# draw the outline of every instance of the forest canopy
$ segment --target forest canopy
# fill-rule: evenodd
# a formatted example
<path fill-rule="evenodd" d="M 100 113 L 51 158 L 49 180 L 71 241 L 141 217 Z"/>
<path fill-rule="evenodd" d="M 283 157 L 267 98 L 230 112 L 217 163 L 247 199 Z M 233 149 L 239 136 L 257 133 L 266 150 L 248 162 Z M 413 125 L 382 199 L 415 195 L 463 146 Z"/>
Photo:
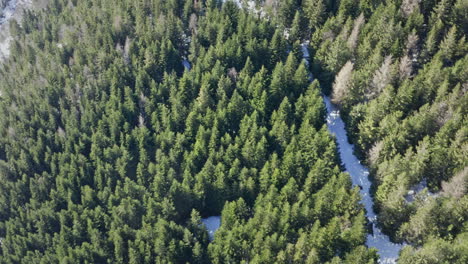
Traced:
<path fill-rule="evenodd" d="M 327 131 L 322 94 L 329 94 L 344 116 L 351 142 L 356 145 L 356 154 L 370 167 L 379 225 L 394 241 L 408 243 L 399 256 L 400 263 L 466 263 L 468 259 L 468 200 L 467 195 L 468 167 L 468 79 L 468 3 L 463 0 L 422 1 L 412 0 L 279 0 L 255 1 L 254 11 L 246 1 L 238 1 L 196 0 L 51 0 L 44 10 L 26 11 L 21 21 L 11 21 L 11 54 L 0 67 L 0 263 L 378 263 L 377 249 L 366 247 L 367 222 L 358 187 L 353 187 L 340 159 L 335 138 Z M 222 224 L 211 244 L 201 218 L 220 214 Z M 301 43 L 307 43 L 312 63 L 302 60 Z M 420 182 L 427 182 L 425 190 L 409 195 Z M 310 71 L 316 79 L 310 83 Z"/>

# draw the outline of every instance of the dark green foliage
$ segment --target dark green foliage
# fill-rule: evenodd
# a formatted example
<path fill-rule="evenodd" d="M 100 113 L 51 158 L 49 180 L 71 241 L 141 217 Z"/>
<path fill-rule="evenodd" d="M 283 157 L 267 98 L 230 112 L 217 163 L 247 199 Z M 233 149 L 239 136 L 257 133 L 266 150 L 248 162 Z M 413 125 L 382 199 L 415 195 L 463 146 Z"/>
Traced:
<path fill-rule="evenodd" d="M 299 60 L 298 42 L 307 38 L 308 22 L 300 9 L 300 1 L 281 1 L 278 18 L 285 24 L 292 23 L 291 39 L 287 40 L 276 23 L 256 18 L 230 1 L 222 5 L 217 1 L 81 1 L 53 0 L 45 11 L 26 13 L 21 24 L 11 23 L 14 40 L 10 57 L 1 68 L 0 97 L 0 263 L 217 263 L 249 261 L 268 263 L 327 261 L 336 260 L 376 262 L 375 251 L 364 248 L 365 223 L 357 189 L 352 189 L 348 175 L 341 173 L 334 139 L 327 132 L 324 119 L 325 111 L 318 82 L 309 83 L 307 66 Z M 208 246 L 208 236 L 201 224 L 201 217 L 222 214 L 223 225 L 212 245 Z M 184 70 L 181 61 L 186 55 L 192 62 L 192 71 Z M 287 49 L 296 41 L 296 50 L 288 55 Z M 323 13 L 314 26 L 318 26 L 325 17 Z M 329 2 L 323 7 L 331 10 Z"/>
<path fill-rule="evenodd" d="M 26 11 L 21 23 L 11 22 L 9 28 L 13 38 L 10 56 L 0 69 L 0 263 L 377 263 L 376 250 L 365 248 L 366 222 L 357 187 L 352 189 L 349 175 L 342 173 L 335 142 L 326 129 L 324 107 L 320 94 L 333 92 L 335 78 L 347 62 L 353 65 L 344 85 L 340 106 L 357 153 L 371 168 L 380 225 L 395 239 L 412 244 L 401 252 L 400 263 L 465 263 L 467 236 L 467 93 L 468 60 L 466 0 L 428 1 L 320 0 L 254 1 L 267 15 L 263 19 L 246 9 L 239 9 L 234 2 L 163 0 L 133 1 L 52 0 L 43 12 Z M 202 217 L 222 214 L 222 225 L 211 245 L 201 222 Z M 318 80 L 310 84 L 307 65 L 301 61 L 301 42 L 310 39 L 311 69 Z M 413 202 L 407 202 L 408 190 L 424 179 L 436 197 L 428 197 L 427 190 L 417 194 Z M 181 62 L 185 57 L 191 62 L 191 70 L 185 70 Z"/>

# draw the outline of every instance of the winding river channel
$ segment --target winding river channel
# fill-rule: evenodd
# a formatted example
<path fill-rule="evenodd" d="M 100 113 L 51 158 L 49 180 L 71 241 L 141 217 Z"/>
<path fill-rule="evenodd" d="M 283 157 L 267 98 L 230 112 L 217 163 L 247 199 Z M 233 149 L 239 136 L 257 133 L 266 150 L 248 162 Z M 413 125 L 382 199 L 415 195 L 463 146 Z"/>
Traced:
<path fill-rule="evenodd" d="M 328 96 L 323 95 L 323 99 L 327 110 L 327 126 L 330 133 L 335 135 L 341 160 L 345 166 L 346 170 L 349 174 L 351 178 L 353 186 L 360 186 L 361 202 L 364 206 L 366 210 L 366 216 L 372 227 L 372 232 L 367 235 L 366 245 L 377 249 L 380 256 L 379 263 L 386 264 L 396 263 L 402 244 L 396 244 L 391 242 L 388 236 L 382 233 L 381 229 L 376 226 L 376 222 L 377 216 L 373 209 L 373 201 L 370 193 L 371 183 L 369 179 L 369 170 L 361 164 L 360 160 L 354 155 L 354 146 L 349 143 L 345 126 L 345 124 L 341 118 L 339 109 L 333 104 Z M 310 57 L 308 49 L 309 43 L 308 41 L 301 44 L 303 59 L 308 66 L 310 62 Z M 310 82 L 314 80 L 312 73 L 309 73 Z"/>
<path fill-rule="evenodd" d="M 369 179 L 369 172 L 367 168 L 362 165 L 357 157 L 353 154 L 354 146 L 349 143 L 344 123 L 340 116 L 339 110 L 331 102 L 327 96 L 323 96 L 327 111 L 327 125 L 330 132 L 335 135 L 337 140 L 340 156 L 343 163 L 352 180 L 353 185 L 362 187 L 360 192 L 362 197 L 361 203 L 365 206 L 366 212 L 366 216 L 372 225 L 373 232 L 367 235 L 367 246 L 376 248 L 380 256 L 379 263 L 387 264 L 388 263 L 396 263 L 400 249 L 404 245 L 392 243 L 388 236 L 384 235 L 379 228 L 375 225 L 376 219 L 376 215 L 373 209 L 373 201 L 370 192 L 371 183 Z"/>

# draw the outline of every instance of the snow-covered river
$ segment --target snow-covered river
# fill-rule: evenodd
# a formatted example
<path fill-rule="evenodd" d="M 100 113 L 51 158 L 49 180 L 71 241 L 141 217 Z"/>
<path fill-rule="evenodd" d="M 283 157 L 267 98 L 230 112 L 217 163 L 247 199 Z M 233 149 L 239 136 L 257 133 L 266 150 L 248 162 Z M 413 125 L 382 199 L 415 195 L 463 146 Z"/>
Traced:
<path fill-rule="evenodd" d="M 348 143 L 347 135 L 344 123 L 340 116 L 339 110 L 331 102 L 329 97 L 323 96 L 327 111 L 327 125 L 330 132 L 336 136 L 341 159 L 345 166 L 346 170 L 350 175 L 354 186 L 361 186 L 362 203 L 366 210 L 366 216 L 372 224 L 373 234 L 367 234 L 367 246 L 376 248 L 380 256 L 380 263 L 396 263 L 399 252 L 403 245 L 392 243 L 387 235 L 382 234 L 381 230 L 375 225 L 376 215 L 373 209 L 373 201 L 370 192 L 371 183 L 369 179 L 369 172 L 367 168 L 362 165 L 357 157 L 353 154 L 354 146 Z"/>

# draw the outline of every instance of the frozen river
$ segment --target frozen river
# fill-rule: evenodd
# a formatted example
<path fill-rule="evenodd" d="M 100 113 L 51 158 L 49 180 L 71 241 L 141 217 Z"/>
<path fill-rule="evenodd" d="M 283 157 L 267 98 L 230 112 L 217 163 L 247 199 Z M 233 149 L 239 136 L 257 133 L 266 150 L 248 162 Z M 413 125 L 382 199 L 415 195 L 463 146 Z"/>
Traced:
<path fill-rule="evenodd" d="M 392 243 L 386 235 L 382 234 L 381 230 L 375 225 L 376 215 L 373 209 L 373 201 L 370 192 L 371 183 L 369 179 L 369 172 L 367 168 L 362 165 L 357 157 L 353 154 L 354 146 L 348 143 L 347 135 L 344 123 L 340 116 L 339 110 L 331 103 L 330 98 L 323 96 L 327 111 L 327 125 L 330 132 L 335 135 L 337 140 L 340 156 L 343 163 L 352 180 L 353 186 L 361 186 L 361 192 L 362 199 L 361 203 L 363 204 L 366 210 L 366 216 L 372 224 L 373 234 L 368 234 L 366 243 L 368 247 L 374 247 L 377 249 L 380 256 L 380 263 L 388 264 L 396 262 L 399 252 L 403 245 Z"/>
<path fill-rule="evenodd" d="M 334 134 L 336 138 L 341 159 L 345 167 L 351 178 L 353 186 L 360 186 L 360 193 L 362 198 L 361 202 L 364 206 L 366 210 L 366 217 L 372 225 L 373 233 L 367 235 L 366 245 L 377 249 L 380 256 L 379 263 L 386 264 L 396 263 L 400 251 L 403 245 L 392 243 L 388 236 L 384 235 L 376 225 L 377 216 L 373 209 L 373 201 L 370 193 L 371 183 L 369 179 L 369 171 L 366 167 L 362 165 L 358 158 L 354 154 L 354 146 L 349 143 L 344 123 L 340 116 L 340 112 L 338 108 L 332 104 L 329 97 L 323 96 L 324 102 L 326 106 L 327 114 L 327 126 L 330 133 Z M 308 66 L 310 57 L 308 49 L 309 42 L 307 41 L 301 45 L 304 60 Z M 313 74 L 309 73 L 310 81 L 313 81 Z"/>

